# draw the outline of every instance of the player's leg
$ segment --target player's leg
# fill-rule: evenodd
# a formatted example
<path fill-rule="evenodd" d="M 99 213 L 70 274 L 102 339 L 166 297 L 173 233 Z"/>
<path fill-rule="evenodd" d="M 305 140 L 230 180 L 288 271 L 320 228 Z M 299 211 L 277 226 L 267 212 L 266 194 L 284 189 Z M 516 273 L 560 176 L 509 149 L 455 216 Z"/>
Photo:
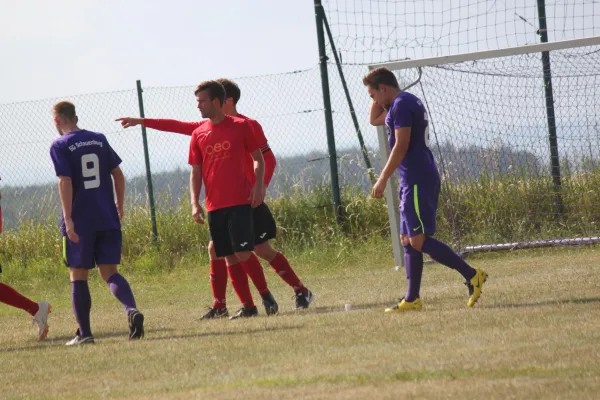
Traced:
<path fill-rule="evenodd" d="M 267 205 L 264 203 L 253 209 L 254 219 L 254 227 L 255 245 L 254 252 L 261 258 L 268 262 L 275 271 L 287 284 L 293 288 L 296 296 L 296 308 L 308 308 L 314 297 L 311 291 L 306 288 L 291 267 L 285 255 L 271 247 L 269 240 L 276 238 L 276 222 L 270 210 Z"/>
<path fill-rule="evenodd" d="M 242 308 L 236 315 L 241 313 L 241 316 L 247 316 L 244 314 L 252 314 L 256 315 L 257 311 L 252 298 L 248 281 L 248 277 L 243 269 L 239 259 L 235 256 L 230 235 L 230 227 L 231 211 L 235 207 L 229 207 L 212 211 L 208 213 L 207 218 L 209 225 L 210 234 L 213 241 L 216 256 L 225 258 L 227 265 L 227 269 L 233 288 L 242 304 Z"/>
<path fill-rule="evenodd" d="M 208 246 L 208 250 L 210 262 L 210 281 L 213 297 L 213 302 L 212 306 L 200 319 L 209 319 L 227 317 L 228 315 L 228 311 L 226 307 L 226 294 L 228 274 L 227 271 L 227 265 L 225 259 L 221 257 L 217 257 L 213 241 L 211 240 Z"/>
<path fill-rule="evenodd" d="M 95 243 L 94 255 L 95 261 L 98 266 L 98 270 L 102 278 L 107 284 L 112 293 L 124 306 L 128 319 L 129 331 L 129 339 L 141 339 L 144 335 L 144 315 L 137 308 L 135 298 L 129 283 L 118 271 L 118 265 L 121 261 L 122 238 L 122 234 L 121 230 L 106 231 L 98 232 Z"/>
<path fill-rule="evenodd" d="M 22 309 L 33 317 L 33 321 L 38 327 L 38 336 L 39 340 L 44 339 L 47 335 L 49 328 L 48 321 L 48 315 L 51 311 L 51 305 L 44 301 L 37 303 L 26 297 L 10 286 L 2 283 L 0 283 L 0 302 L 16 308 Z"/>
<path fill-rule="evenodd" d="M 254 271 L 262 267 L 253 252 L 254 246 L 254 230 L 253 211 L 251 205 L 244 205 L 231 208 L 228 224 L 231 247 L 236 257 L 239 261 L 245 271 Z M 277 314 L 278 310 L 278 306 L 273 297 L 268 294 L 262 296 L 267 315 Z M 255 309 L 240 310 L 232 319 L 242 317 L 252 316 L 256 315 Z"/>
<path fill-rule="evenodd" d="M 417 250 L 429 255 L 432 259 L 441 264 L 458 271 L 465 279 L 465 283 L 469 289 L 470 296 L 467 306 L 472 307 L 478 299 L 481 293 L 481 289 L 487 278 L 487 273 L 482 270 L 473 268 L 448 246 L 444 243 L 431 236 L 435 234 L 436 228 L 435 224 L 436 218 L 437 206 L 439 195 L 439 184 L 435 185 L 413 185 L 409 189 L 413 213 L 417 218 L 413 218 L 409 225 L 410 230 L 409 234 L 411 246 Z"/>
<path fill-rule="evenodd" d="M 264 271 L 255 253 L 250 253 L 249 259 L 241 263 L 244 269 L 253 282 L 262 298 L 267 315 L 275 315 L 278 311 L 278 305 L 274 297 L 268 287 Z M 259 206 L 252 209 L 254 237 L 254 245 L 268 240 L 265 236 L 267 232 L 262 233 L 263 240 L 261 238 L 261 233 L 263 228 L 261 228 L 261 214 L 260 210 L 268 209 L 264 203 Z"/>
<path fill-rule="evenodd" d="M 416 310 L 417 311 L 422 309 L 422 303 L 420 297 L 420 289 L 423 266 L 423 254 L 415 249 L 410 245 L 409 234 L 409 224 L 405 214 L 408 210 L 404 203 L 404 188 L 401 188 L 400 195 L 401 202 L 400 207 L 401 222 L 400 227 L 400 239 L 404 249 L 404 261 L 407 284 L 407 291 L 403 299 L 396 305 L 385 310 L 386 313 Z"/>
<path fill-rule="evenodd" d="M 67 346 L 73 346 L 94 343 L 94 338 L 91 330 L 90 315 L 92 302 L 88 284 L 88 271 L 95 267 L 93 252 L 93 244 L 95 240 L 95 233 L 90 233 L 86 234 L 79 234 L 79 243 L 74 243 L 65 236 L 63 238 L 63 260 L 70 270 L 72 307 L 79 327 L 74 338 L 66 343 Z"/>

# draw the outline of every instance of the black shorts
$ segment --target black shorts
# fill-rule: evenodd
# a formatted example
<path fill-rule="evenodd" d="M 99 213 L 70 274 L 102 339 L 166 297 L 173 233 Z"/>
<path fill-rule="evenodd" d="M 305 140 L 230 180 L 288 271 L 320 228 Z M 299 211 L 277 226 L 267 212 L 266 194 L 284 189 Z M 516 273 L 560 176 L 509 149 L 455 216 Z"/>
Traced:
<path fill-rule="evenodd" d="M 270 210 L 266 204 L 263 203 L 254 209 L 253 208 L 254 229 L 254 244 L 257 245 L 264 243 L 276 237 L 276 223 Z"/>
<path fill-rule="evenodd" d="M 213 242 L 217 257 L 221 257 L 230 256 L 237 252 L 252 251 L 254 248 L 254 231 L 253 214 L 251 205 L 239 205 L 215 210 L 209 212 L 207 217 L 209 225 L 210 235 Z"/>
<path fill-rule="evenodd" d="M 254 245 L 261 244 L 273 239 L 277 236 L 277 225 L 269 208 L 264 202 L 260 205 L 252 210 L 254 214 Z"/>

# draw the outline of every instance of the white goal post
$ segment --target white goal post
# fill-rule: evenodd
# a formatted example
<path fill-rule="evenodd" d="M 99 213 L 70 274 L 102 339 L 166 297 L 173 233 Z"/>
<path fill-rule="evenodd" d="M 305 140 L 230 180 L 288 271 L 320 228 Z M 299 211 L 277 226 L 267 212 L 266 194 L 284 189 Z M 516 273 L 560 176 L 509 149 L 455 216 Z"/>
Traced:
<path fill-rule="evenodd" d="M 492 59 L 498 59 L 506 57 L 539 53 L 590 46 L 600 46 L 600 36 L 519 46 L 514 47 L 428 58 L 373 64 L 368 66 L 369 71 L 382 66 L 396 72 L 409 69 L 422 68 L 426 71 L 425 67 L 431 67 L 469 62 L 476 63 L 481 60 Z M 388 215 L 393 246 L 393 253 L 397 267 L 403 265 L 403 250 L 399 237 L 399 229 L 400 225 L 398 189 L 394 184 L 395 179 L 392 179 L 386 189 L 385 194 L 388 210 Z M 532 240 L 534 241 L 512 243 L 472 246 L 472 251 L 502 249 L 523 248 L 537 246 L 553 245 L 556 240 Z M 388 159 L 390 152 L 385 126 L 380 126 L 377 130 L 382 169 Z M 562 244 L 572 245 L 575 240 L 575 244 L 600 243 L 600 237 L 593 236 L 575 239 L 561 239 Z M 539 66 L 540 74 L 542 70 L 542 64 L 540 60 Z M 465 248 L 455 250 L 463 252 Z M 435 96 L 435 93 L 429 95 Z"/>

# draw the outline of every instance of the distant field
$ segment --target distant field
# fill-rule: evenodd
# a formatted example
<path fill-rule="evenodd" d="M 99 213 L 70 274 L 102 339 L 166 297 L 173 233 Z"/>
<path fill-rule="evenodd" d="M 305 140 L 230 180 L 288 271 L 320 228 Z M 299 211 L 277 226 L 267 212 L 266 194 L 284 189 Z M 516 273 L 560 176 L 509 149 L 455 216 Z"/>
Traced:
<path fill-rule="evenodd" d="M 426 265 L 422 293 L 425 309 L 420 313 L 385 315 L 383 309 L 406 288 L 403 272 L 393 272 L 391 258 L 379 248 L 384 242 L 357 246 L 342 257 L 318 252 L 293 258 L 294 266 L 318 298 L 306 312 L 293 312 L 292 292 L 269 270 L 267 277 L 283 311 L 280 316 L 267 318 L 263 315 L 250 320 L 201 322 L 196 320 L 210 300 L 206 266 L 191 263 L 168 274 L 129 273 L 140 307 L 147 316 L 147 338 L 141 342 L 129 343 L 124 311 L 96 276 L 92 284 L 92 324 L 98 340 L 94 346 L 72 349 L 63 346 L 76 330 L 70 306 L 68 278 L 46 281 L 42 279 L 16 280 L 16 286 L 33 297 L 49 299 L 54 305 L 49 340 L 37 343 L 28 316 L 21 312 L 1 305 L 2 334 L 0 338 L 0 397 L 8 399 L 30 398 L 65 399 L 98 398 L 180 399 L 199 398 L 222 399 L 254 398 L 263 399 L 331 398 L 448 399 L 597 399 L 600 392 L 600 248 L 560 249 L 479 256 L 471 261 L 491 274 L 480 302 L 474 309 L 466 309 L 467 292 L 458 274 L 439 265 Z M 237 299 L 229 292 L 229 307 L 236 310 Z M 343 311 L 346 303 L 353 304 L 350 312 Z M 2 279 L 11 283 L 10 270 Z"/>

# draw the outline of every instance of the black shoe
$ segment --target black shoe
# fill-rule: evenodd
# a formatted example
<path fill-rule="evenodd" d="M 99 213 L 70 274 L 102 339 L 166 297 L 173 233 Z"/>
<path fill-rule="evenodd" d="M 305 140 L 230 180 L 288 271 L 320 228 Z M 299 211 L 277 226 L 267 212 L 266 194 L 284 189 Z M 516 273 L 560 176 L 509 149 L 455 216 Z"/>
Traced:
<path fill-rule="evenodd" d="M 130 310 L 128 314 L 129 330 L 130 331 L 129 335 L 129 339 L 132 340 L 136 339 L 140 339 L 144 337 L 144 315 L 135 308 Z"/>
<path fill-rule="evenodd" d="M 262 296 L 263 302 L 265 309 L 267 315 L 276 315 L 278 312 L 278 304 L 273 296 L 270 292 Z"/>
<path fill-rule="evenodd" d="M 296 303 L 296 309 L 307 309 L 312 301 L 314 300 L 314 296 L 310 290 L 306 289 L 304 290 L 306 291 L 296 293 L 295 297 Z"/>
<path fill-rule="evenodd" d="M 254 317 L 258 315 L 258 311 L 256 306 L 252 307 L 243 307 L 237 312 L 232 316 L 228 319 L 232 320 L 234 319 L 243 318 Z"/>
<path fill-rule="evenodd" d="M 212 307 L 208 309 L 208 310 L 200 319 L 200 320 L 207 319 L 213 319 L 224 318 L 229 316 L 227 308 L 212 308 Z"/>

